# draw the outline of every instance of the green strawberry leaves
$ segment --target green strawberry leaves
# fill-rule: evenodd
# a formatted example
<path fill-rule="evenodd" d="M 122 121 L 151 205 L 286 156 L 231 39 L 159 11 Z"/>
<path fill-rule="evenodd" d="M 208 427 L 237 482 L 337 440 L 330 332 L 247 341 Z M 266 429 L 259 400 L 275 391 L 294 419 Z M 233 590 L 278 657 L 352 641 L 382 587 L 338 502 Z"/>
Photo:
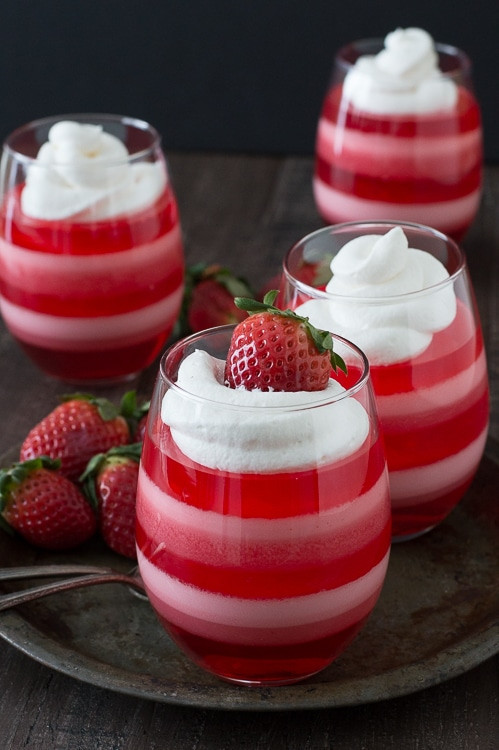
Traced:
<path fill-rule="evenodd" d="M 201 262 L 186 268 L 184 282 L 184 293 L 180 312 L 173 333 L 173 338 L 179 338 L 190 334 L 202 328 L 192 326 L 190 320 L 192 307 L 198 293 L 196 288 L 204 282 L 210 282 L 228 294 L 228 301 L 237 296 L 243 296 L 253 293 L 249 283 L 242 277 L 236 276 L 230 268 L 216 264 L 209 264 Z M 211 323 L 206 328 L 220 323 Z"/>
<path fill-rule="evenodd" d="M 61 397 L 62 402 L 66 402 L 76 400 L 86 401 L 96 407 L 101 418 L 106 422 L 111 421 L 121 415 L 127 422 L 131 434 L 133 434 L 141 418 L 148 413 L 150 405 L 150 400 L 138 405 L 136 390 L 132 390 L 125 393 L 122 398 L 119 407 L 106 398 L 98 397 L 90 393 L 85 393 L 79 392 L 71 394 L 66 394 Z"/>
<path fill-rule="evenodd" d="M 120 413 L 117 406 L 107 399 L 92 395 L 94 394 L 78 392 L 71 394 L 65 394 L 61 397 L 61 401 L 66 402 L 75 400 L 76 401 L 86 401 L 96 407 L 101 417 L 104 421 L 110 421 L 116 418 Z"/>
<path fill-rule="evenodd" d="M 138 463 L 140 459 L 142 447 L 142 442 L 135 443 L 112 447 L 105 453 L 100 453 L 93 456 L 88 463 L 84 471 L 78 479 L 81 484 L 85 495 L 95 510 L 98 506 L 98 498 L 95 486 L 95 480 L 104 467 L 115 460 L 132 460 Z"/>

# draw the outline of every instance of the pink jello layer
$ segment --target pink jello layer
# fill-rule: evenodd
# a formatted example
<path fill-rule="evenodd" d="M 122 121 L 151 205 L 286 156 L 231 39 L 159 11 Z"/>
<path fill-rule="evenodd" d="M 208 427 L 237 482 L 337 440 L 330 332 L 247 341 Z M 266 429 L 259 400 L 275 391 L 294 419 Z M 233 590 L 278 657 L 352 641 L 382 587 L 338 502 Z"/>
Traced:
<path fill-rule="evenodd" d="M 180 307 L 183 290 L 183 251 L 181 234 L 174 197 L 169 188 L 154 205 L 131 216 L 122 216 L 95 224 L 37 221 L 23 216 L 13 197 L 7 203 L 15 221 L 1 220 L 4 239 L 0 240 L 0 300 L 1 312 L 10 331 L 38 364 L 51 374 L 72 379 L 104 379 L 138 371 L 147 366 L 160 351 L 171 331 Z"/>
<path fill-rule="evenodd" d="M 420 115 L 375 115 L 348 107 L 344 110 L 341 100 L 341 87 L 335 87 L 326 98 L 317 131 L 314 191 L 318 209 L 328 223 L 357 220 L 386 219 L 412 221 L 424 223 L 452 235 L 462 234 L 471 222 L 478 207 L 481 187 L 482 153 L 481 125 L 478 105 L 469 91 L 460 88 L 457 106 L 453 110 Z"/>
<path fill-rule="evenodd" d="M 328 224 L 362 220 L 368 221 L 382 219 L 423 224 L 435 228 L 451 237 L 459 239 L 465 234 L 477 212 L 482 191 L 479 187 L 465 196 L 452 200 L 429 201 L 425 203 L 398 203 L 395 198 L 391 201 L 357 197 L 353 192 L 336 190 L 315 176 L 313 182 L 314 194 L 319 213 Z"/>
<path fill-rule="evenodd" d="M 237 595 L 241 587 L 241 568 L 244 568 L 244 594 L 256 598 L 264 591 L 268 597 L 315 593 L 327 587 L 346 584 L 364 574 L 369 567 L 378 563 L 385 550 L 386 519 L 379 509 L 384 496 L 384 476 L 357 500 L 322 513 L 279 519 L 256 519 L 225 516 L 221 529 L 220 513 L 194 508 L 179 501 L 160 489 L 144 471 L 139 484 L 138 499 L 141 514 L 137 522 L 137 541 L 144 555 L 153 561 L 155 566 L 183 579 L 188 565 L 190 584 L 215 592 Z M 272 577 L 268 577 L 268 569 L 273 568 Z"/>
<path fill-rule="evenodd" d="M 481 459 L 487 434 L 489 409 L 489 397 L 485 353 L 480 330 L 476 328 L 470 310 L 458 301 L 458 312 L 454 321 L 447 329 L 434 335 L 432 343 L 424 353 L 413 361 L 384 367 L 372 366 L 371 372 L 386 448 L 393 512 L 393 533 L 395 537 L 415 534 L 440 522 L 457 504 L 468 487 Z"/>
<path fill-rule="evenodd" d="M 246 661 L 246 677 L 251 680 L 257 673 L 274 681 L 281 670 L 294 672 L 293 662 L 316 654 L 301 676 L 321 669 L 351 640 L 373 608 L 385 577 L 391 533 L 390 509 L 381 443 L 364 447 L 353 456 L 333 466 L 268 475 L 244 475 L 213 471 L 195 464 L 177 450 L 164 426 L 154 439 L 163 452 L 150 440 L 145 441 L 137 495 L 137 543 L 141 573 L 153 605 L 169 631 L 203 666 L 230 677 L 232 671 L 242 676 L 233 659 Z M 348 492 L 347 477 L 351 478 Z"/>
<path fill-rule="evenodd" d="M 286 685 L 304 679 L 324 669 L 344 651 L 363 627 L 378 598 L 377 592 L 360 608 L 351 611 L 352 624 L 342 628 L 338 620 L 334 631 L 321 637 L 319 628 L 313 629 L 307 626 L 290 638 L 270 644 L 255 642 L 255 631 L 252 631 L 251 642 L 245 644 L 244 639 L 231 642 L 229 630 L 217 627 L 214 637 L 197 636 L 192 622 L 186 623 L 186 628 L 174 624 L 175 618 L 171 611 L 167 613 L 167 619 L 160 613 L 159 618 L 172 637 L 192 659 L 205 669 L 229 681 L 243 684 L 274 685 Z M 147 592 L 154 607 L 161 608 L 161 602 L 157 600 L 152 592 Z M 331 632 L 331 623 L 327 622 L 324 629 Z M 237 636 L 241 639 L 241 629 Z"/>

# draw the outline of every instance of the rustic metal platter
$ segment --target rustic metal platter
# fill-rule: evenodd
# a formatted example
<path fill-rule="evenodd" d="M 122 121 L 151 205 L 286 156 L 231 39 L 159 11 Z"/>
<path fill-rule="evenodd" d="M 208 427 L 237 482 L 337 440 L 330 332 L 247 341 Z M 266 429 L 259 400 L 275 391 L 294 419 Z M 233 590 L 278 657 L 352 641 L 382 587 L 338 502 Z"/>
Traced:
<path fill-rule="evenodd" d="M 107 584 L 58 594 L 0 613 L 0 636 L 19 650 L 48 667 L 82 681 L 115 691 L 165 703 L 230 710 L 287 710 L 358 705 L 409 694 L 450 679 L 474 667 L 499 651 L 498 625 L 499 619 L 499 444 L 490 440 L 479 471 L 464 500 L 442 525 L 421 538 L 393 546 L 386 583 L 376 609 L 358 638 L 342 656 L 324 672 L 298 685 L 272 688 L 244 688 L 225 683 L 199 669 L 184 657 L 162 629 L 147 601 L 138 598 L 125 585 Z M 71 554 L 54 554 L 37 551 L 0 531 L 0 566 L 47 564 L 57 562 L 85 562 L 128 570 L 131 563 L 94 542 Z M 14 450 L 0 459 L 4 467 L 17 458 Z M 12 590 L 13 584 L 3 584 L 5 590 Z"/>

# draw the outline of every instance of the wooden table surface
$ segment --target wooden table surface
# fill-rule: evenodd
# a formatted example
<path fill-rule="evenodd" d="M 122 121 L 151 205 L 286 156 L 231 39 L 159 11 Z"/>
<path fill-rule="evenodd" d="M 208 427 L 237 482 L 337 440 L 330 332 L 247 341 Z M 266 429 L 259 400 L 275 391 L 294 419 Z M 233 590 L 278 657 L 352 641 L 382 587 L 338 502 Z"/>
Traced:
<path fill-rule="evenodd" d="M 311 750 L 328 748 L 346 750 L 490 750 L 499 747 L 498 657 L 492 658 L 459 677 L 411 695 L 354 707 L 296 711 L 256 712 L 221 711 L 159 703 L 102 689 L 59 673 L 30 659 L 12 646 L 0 640 L 0 750 L 144 750 L 225 750 L 230 748 L 264 750 Z M 171 154 L 169 160 L 183 223 L 187 264 L 203 261 L 222 262 L 249 279 L 257 288 L 279 270 L 282 257 L 292 242 L 321 225 L 311 195 L 312 160 L 308 158 L 213 154 Z M 499 165 L 487 167 L 481 212 L 464 243 L 480 310 L 487 351 L 492 394 L 491 435 L 499 441 Z M 0 454 L 20 442 L 31 426 L 58 403 L 58 397 L 69 388 L 36 372 L 0 322 Z M 135 387 L 141 395 L 149 396 L 156 373 L 155 365 L 142 375 Z M 123 389 L 110 389 L 104 394 L 117 399 Z"/>

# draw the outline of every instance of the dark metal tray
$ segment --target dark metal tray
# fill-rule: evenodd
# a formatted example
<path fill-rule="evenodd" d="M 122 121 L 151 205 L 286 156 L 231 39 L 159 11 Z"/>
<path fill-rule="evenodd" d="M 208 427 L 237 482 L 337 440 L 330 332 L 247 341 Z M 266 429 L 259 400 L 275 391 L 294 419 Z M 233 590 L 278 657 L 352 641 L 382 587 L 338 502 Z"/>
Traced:
<path fill-rule="evenodd" d="M 363 704 L 408 694 L 435 685 L 465 672 L 498 652 L 499 590 L 499 445 L 490 440 L 479 471 L 466 497 L 444 523 L 423 537 L 393 546 L 386 583 L 376 608 L 362 633 L 339 659 L 323 672 L 298 685 L 270 688 L 249 688 L 233 686 L 207 674 L 185 658 L 162 629 L 148 603 L 136 597 L 126 586 L 109 584 L 58 594 L 0 613 L 0 636 L 36 661 L 72 677 L 110 690 L 167 703 L 230 710 L 290 710 Z M 0 531 L 0 566 L 43 564 L 58 562 L 87 562 L 128 570 L 131 562 L 117 556 L 95 542 L 68 555 L 39 552 Z M 17 458 L 14 451 L 0 459 L 4 467 Z"/>

